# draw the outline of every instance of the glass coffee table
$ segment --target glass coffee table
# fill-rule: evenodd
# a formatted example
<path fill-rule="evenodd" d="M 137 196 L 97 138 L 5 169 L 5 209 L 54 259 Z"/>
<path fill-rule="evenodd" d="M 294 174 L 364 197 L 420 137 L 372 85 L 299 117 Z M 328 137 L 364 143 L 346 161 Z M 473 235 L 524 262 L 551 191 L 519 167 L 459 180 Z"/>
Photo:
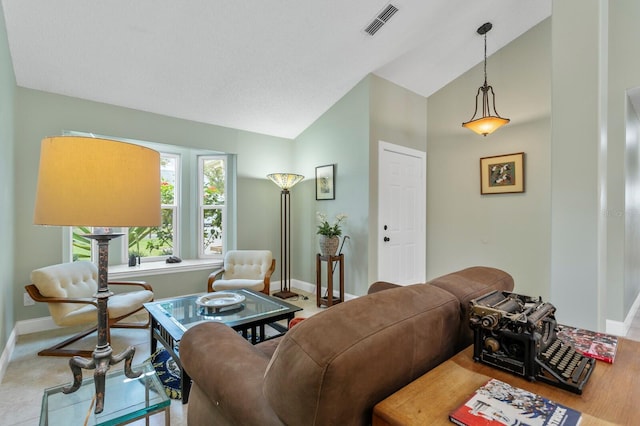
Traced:
<path fill-rule="evenodd" d="M 143 373 L 138 378 L 132 379 L 126 377 L 122 369 L 110 372 L 106 375 L 104 409 L 99 415 L 94 413 L 94 403 L 95 387 L 93 378 L 84 379 L 81 386 L 76 392 L 65 394 L 61 391 L 67 384 L 45 389 L 42 401 L 40 421 L 40 426 L 46 426 L 99 425 L 104 426 L 125 424 L 144 417 L 148 426 L 150 415 L 165 411 L 165 425 L 170 425 L 170 400 L 165 391 L 162 384 L 153 367 L 148 361 L 132 368 Z"/>
<path fill-rule="evenodd" d="M 228 290 L 223 293 L 232 293 L 243 301 L 241 303 L 218 309 L 205 308 L 195 303 L 197 299 L 208 294 L 203 293 L 145 303 L 144 306 L 150 314 L 151 323 L 150 332 L 150 345 L 152 355 L 156 350 L 159 341 L 171 355 L 181 370 L 181 384 L 182 402 L 187 404 L 191 383 L 191 379 L 182 367 L 179 357 L 179 343 L 185 331 L 198 324 L 205 322 L 220 322 L 236 330 L 253 344 L 268 340 L 283 335 L 289 327 L 276 322 L 285 320 L 287 324 L 301 308 L 265 294 L 246 289 L 240 290 Z"/>

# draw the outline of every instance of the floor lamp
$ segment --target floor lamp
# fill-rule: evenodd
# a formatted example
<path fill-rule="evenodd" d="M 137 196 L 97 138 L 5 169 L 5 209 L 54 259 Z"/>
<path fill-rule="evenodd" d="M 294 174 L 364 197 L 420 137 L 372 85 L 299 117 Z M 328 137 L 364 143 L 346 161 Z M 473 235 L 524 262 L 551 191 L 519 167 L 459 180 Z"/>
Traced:
<path fill-rule="evenodd" d="M 63 136 L 42 139 L 34 218 L 34 224 L 41 225 L 94 227 L 94 234 L 86 236 L 98 242 L 98 290 L 95 296 L 97 300 L 97 344 L 90 359 L 75 356 L 69 362 L 73 377 L 73 383 L 63 389 L 63 393 L 72 393 L 79 389 L 82 382 L 82 369 L 94 370 L 94 378 L 96 395 L 95 414 L 103 412 L 105 392 L 105 375 L 111 366 L 125 360 L 125 375 L 130 378 L 138 377 L 140 373 L 133 371 L 131 366 L 136 347 L 131 346 L 115 356 L 108 340 L 108 299 L 112 295 L 108 287 L 108 248 L 110 240 L 124 235 L 110 232 L 112 227 L 147 226 L 159 226 L 161 222 L 160 195 L 160 157 L 158 152 L 136 145 L 95 138 Z"/>
<path fill-rule="evenodd" d="M 276 173 L 267 175 L 268 178 L 281 188 L 281 199 L 280 210 L 281 216 L 280 220 L 281 240 L 281 258 L 280 262 L 281 268 L 280 291 L 272 295 L 284 299 L 296 296 L 298 295 L 291 291 L 290 280 L 290 255 L 289 251 L 290 245 L 290 223 L 289 219 L 290 215 L 289 197 L 291 188 L 305 177 L 304 176 L 295 174 L 283 173 Z"/>

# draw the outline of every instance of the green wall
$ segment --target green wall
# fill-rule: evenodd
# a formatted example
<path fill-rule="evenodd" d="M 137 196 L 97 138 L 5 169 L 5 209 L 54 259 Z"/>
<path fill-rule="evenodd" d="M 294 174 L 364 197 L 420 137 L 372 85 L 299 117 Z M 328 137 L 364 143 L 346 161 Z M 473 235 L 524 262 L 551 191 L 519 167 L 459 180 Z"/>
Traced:
<path fill-rule="evenodd" d="M 608 90 L 607 104 L 608 157 L 607 173 L 608 177 L 608 212 L 606 216 L 609 223 L 607 235 L 610 249 L 607 254 L 608 264 L 606 281 L 609 285 L 607 301 L 607 318 L 621 321 L 625 320 L 640 290 L 640 201 L 640 171 L 638 147 L 639 140 L 637 111 L 633 110 L 628 103 L 627 90 L 640 88 L 640 57 L 637 53 L 640 42 L 640 2 L 633 0 L 617 0 L 609 2 L 608 18 L 609 22 L 608 47 L 608 68 L 607 72 Z"/>
<path fill-rule="evenodd" d="M 524 294 L 539 295 L 548 300 L 550 292 L 549 284 L 550 208 L 550 91 L 551 21 L 547 19 L 489 57 L 487 63 L 488 83 L 494 87 L 498 112 L 503 116 L 511 119 L 511 123 L 484 138 L 460 126 L 472 117 L 476 90 L 483 84 L 483 63 L 479 64 L 428 98 L 427 217 L 427 272 L 429 278 L 474 265 L 491 266 L 506 270 L 514 277 L 516 290 Z M 480 158 L 525 151 L 525 193 L 480 195 Z M 478 54 L 482 55 L 483 39 L 478 36 Z M 490 33 L 487 42 L 492 43 Z"/>
<path fill-rule="evenodd" d="M 566 0 L 553 2 L 553 95 L 552 172 L 554 184 L 552 188 L 552 295 L 562 310 L 575 319 L 575 323 L 591 328 L 610 329 L 613 322 L 629 324 L 631 307 L 640 292 L 640 270 L 633 245 L 640 237 L 640 227 L 637 207 L 631 194 L 637 191 L 637 153 L 634 147 L 637 143 L 626 91 L 640 86 L 640 59 L 637 54 L 637 47 L 640 42 L 640 4 L 632 0 L 605 1 L 601 0 Z M 581 20 L 575 20 L 575 8 L 581 9 Z M 580 304 L 575 303 L 576 295 L 580 295 Z"/>
<path fill-rule="evenodd" d="M 295 199 L 297 222 L 296 233 L 302 237 L 293 253 L 292 259 L 295 277 L 315 284 L 315 256 L 318 251 L 318 239 L 315 233 L 316 226 L 315 213 L 321 211 L 332 217 L 339 213 L 345 213 L 349 216 L 343 232 L 350 237 L 342 248 L 345 255 L 345 292 L 357 295 L 366 294 L 368 288 L 377 278 L 377 254 L 378 250 L 377 219 L 378 144 L 380 140 L 426 152 L 426 98 L 409 91 L 374 75 L 368 75 L 296 139 L 295 160 L 299 170 L 312 179 L 306 179 L 292 190 L 292 195 Z M 315 201 L 314 182 L 315 167 L 327 164 L 336 164 L 336 200 Z"/>
<path fill-rule="evenodd" d="M 368 228 L 369 235 L 368 282 L 370 284 L 377 280 L 378 266 L 378 243 L 382 238 L 378 225 L 378 166 L 379 142 L 382 141 L 424 152 L 427 152 L 427 99 L 377 76 L 371 76 L 370 119 L 369 159 L 370 177 L 369 223 Z"/>
<path fill-rule="evenodd" d="M 0 153 L 0 207 L 0 228 L 3 234 L 0 240 L 0 285 L 0 354 L 4 351 L 7 342 L 14 326 L 14 305 L 13 301 L 15 277 L 13 269 L 14 257 L 14 210 L 8 206 L 13 206 L 14 194 L 14 121 L 15 79 L 9 50 L 3 11 L 0 6 Z"/>
<path fill-rule="evenodd" d="M 290 168 L 292 159 L 293 141 L 179 119 L 22 88 L 16 90 L 15 165 L 15 230 L 16 234 L 13 291 L 13 303 L 16 321 L 47 316 L 46 306 L 39 304 L 28 307 L 22 307 L 23 286 L 29 283 L 29 274 L 33 269 L 62 261 L 62 228 L 34 226 L 31 221 L 34 203 L 33 195 L 36 185 L 40 143 L 42 138 L 69 130 L 91 132 L 102 135 L 219 151 L 237 154 L 238 217 L 239 223 L 237 234 L 238 248 L 266 248 L 279 253 L 279 218 L 278 189 L 265 178 L 275 168 Z M 135 278 L 151 283 L 158 298 L 206 290 L 206 280 L 209 270 Z"/>
<path fill-rule="evenodd" d="M 345 259 L 345 292 L 358 295 L 365 294 L 369 283 L 367 272 L 367 258 L 369 239 L 367 229 L 369 218 L 369 173 L 368 160 L 370 79 L 365 78 L 307 129 L 296 139 L 295 154 L 297 169 L 307 178 L 291 190 L 292 203 L 295 207 L 294 226 L 297 244 L 292 251 L 293 277 L 315 284 L 316 265 L 315 260 L 319 249 L 318 244 L 316 212 L 324 212 L 331 220 L 339 213 L 347 213 L 348 217 L 342 232 L 350 237 L 342 248 Z M 335 163 L 335 200 L 315 200 L 315 167 Z"/>

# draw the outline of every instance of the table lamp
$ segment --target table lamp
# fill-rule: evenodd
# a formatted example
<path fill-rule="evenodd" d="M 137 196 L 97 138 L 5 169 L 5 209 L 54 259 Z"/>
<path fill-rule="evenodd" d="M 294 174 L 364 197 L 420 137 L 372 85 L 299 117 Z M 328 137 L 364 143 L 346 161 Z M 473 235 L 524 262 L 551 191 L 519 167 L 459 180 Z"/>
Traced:
<path fill-rule="evenodd" d="M 94 227 L 94 233 L 86 236 L 98 242 L 98 290 L 95 296 L 97 300 L 97 344 L 90 359 L 74 356 L 69 362 L 73 375 L 73 383 L 64 389 L 63 393 L 71 393 L 79 389 L 82 381 L 82 369 L 93 369 L 96 394 L 95 413 L 103 412 L 105 391 L 105 375 L 111 366 L 125 360 L 125 376 L 136 378 L 140 373 L 133 371 L 131 366 L 136 347 L 131 346 L 118 355 L 114 355 L 107 337 L 108 317 L 108 299 L 112 295 L 108 287 L 108 248 L 110 240 L 124 235 L 111 232 L 111 227 L 156 226 L 161 225 L 160 182 L 160 156 L 158 152 L 138 145 L 96 138 L 68 136 L 46 138 L 42 140 L 34 214 L 34 224 L 41 225 Z"/>

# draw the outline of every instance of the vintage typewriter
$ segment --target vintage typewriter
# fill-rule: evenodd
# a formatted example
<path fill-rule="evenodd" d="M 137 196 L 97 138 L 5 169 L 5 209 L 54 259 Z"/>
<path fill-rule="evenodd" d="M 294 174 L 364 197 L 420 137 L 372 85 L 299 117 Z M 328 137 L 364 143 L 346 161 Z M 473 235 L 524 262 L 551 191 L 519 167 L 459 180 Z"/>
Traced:
<path fill-rule="evenodd" d="M 583 389 L 595 367 L 595 360 L 579 353 L 570 345 L 561 341 L 556 335 L 557 325 L 554 314 L 556 309 L 552 304 L 544 302 L 540 299 L 508 292 L 494 291 L 470 302 L 470 325 L 474 333 L 474 360 L 523 376 L 531 381 L 540 380 L 581 395 Z"/>

